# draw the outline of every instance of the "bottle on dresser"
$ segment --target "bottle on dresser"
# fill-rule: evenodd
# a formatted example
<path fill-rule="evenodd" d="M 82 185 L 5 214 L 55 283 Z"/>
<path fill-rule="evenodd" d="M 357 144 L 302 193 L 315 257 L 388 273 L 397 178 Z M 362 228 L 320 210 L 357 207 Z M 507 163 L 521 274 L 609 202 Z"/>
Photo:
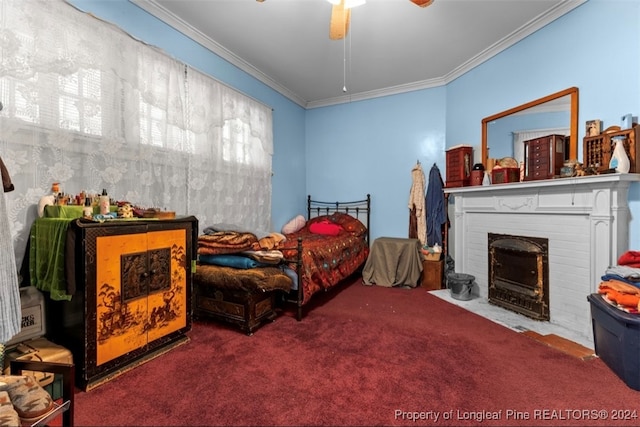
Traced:
<path fill-rule="evenodd" d="M 108 195 L 106 189 L 102 189 L 102 194 L 99 199 L 99 207 L 100 213 L 101 215 L 105 215 L 109 213 L 110 209 L 110 200 Z"/>

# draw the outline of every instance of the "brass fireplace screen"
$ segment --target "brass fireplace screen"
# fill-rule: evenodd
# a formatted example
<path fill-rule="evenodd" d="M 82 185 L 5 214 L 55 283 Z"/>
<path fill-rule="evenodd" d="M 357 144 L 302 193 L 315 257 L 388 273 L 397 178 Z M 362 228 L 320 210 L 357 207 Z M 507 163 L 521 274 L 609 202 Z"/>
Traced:
<path fill-rule="evenodd" d="M 537 320 L 549 320 L 549 294 L 548 239 L 522 236 L 488 233 L 489 289 L 489 302 L 493 304 L 530 317 Z"/>

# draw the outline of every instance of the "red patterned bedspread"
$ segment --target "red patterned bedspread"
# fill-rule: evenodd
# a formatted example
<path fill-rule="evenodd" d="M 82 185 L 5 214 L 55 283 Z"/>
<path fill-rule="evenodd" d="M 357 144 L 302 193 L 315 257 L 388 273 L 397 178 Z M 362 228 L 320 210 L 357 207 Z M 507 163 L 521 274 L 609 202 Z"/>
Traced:
<path fill-rule="evenodd" d="M 296 247 L 298 238 L 302 237 L 303 252 L 302 257 L 302 278 L 301 282 L 303 287 L 303 304 L 306 304 L 315 293 L 332 287 L 355 272 L 367 259 L 369 252 L 369 248 L 364 235 L 356 235 L 344 230 L 336 236 L 323 235 L 311 233 L 305 226 L 301 231 L 286 235 L 287 241 L 280 245 L 279 248 L 287 259 L 294 259 L 297 255 Z"/>

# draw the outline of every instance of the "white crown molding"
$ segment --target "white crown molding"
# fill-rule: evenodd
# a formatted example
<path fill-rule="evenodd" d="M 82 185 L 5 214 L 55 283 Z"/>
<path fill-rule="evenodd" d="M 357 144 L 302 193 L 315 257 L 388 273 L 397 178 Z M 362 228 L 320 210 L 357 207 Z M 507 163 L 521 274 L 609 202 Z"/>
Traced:
<path fill-rule="evenodd" d="M 168 11 L 153 0 L 128 0 L 132 3 L 184 34 L 222 58 L 250 75 L 305 109 L 309 109 L 387 96 L 446 85 L 486 61 L 579 6 L 589 0 L 565 0 L 532 20 L 527 24 L 456 68 L 443 77 L 421 81 L 370 91 L 357 93 L 321 100 L 308 102 L 236 55 Z"/>
<path fill-rule="evenodd" d="M 233 53 L 168 11 L 153 0 L 129 0 L 129 1 L 147 12 L 185 35 L 222 58 L 250 75 L 302 107 L 305 107 L 306 101 L 262 72 L 251 64 L 238 57 Z"/>
<path fill-rule="evenodd" d="M 327 106 L 364 100 L 414 91 L 428 88 L 441 86 L 445 84 L 445 81 L 441 78 L 435 78 L 437 79 L 432 79 L 394 86 L 377 90 L 362 92 L 316 101 L 311 101 L 306 104 L 307 109 L 317 108 Z"/>
<path fill-rule="evenodd" d="M 497 42 L 485 50 L 453 70 L 444 77 L 446 84 L 451 82 L 476 67 L 508 48 L 514 45 L 525 38 L 569 12 L 587 1 L 588 0 L 564 0 L 564 1 L 535 18 L 508 36 Z"/>

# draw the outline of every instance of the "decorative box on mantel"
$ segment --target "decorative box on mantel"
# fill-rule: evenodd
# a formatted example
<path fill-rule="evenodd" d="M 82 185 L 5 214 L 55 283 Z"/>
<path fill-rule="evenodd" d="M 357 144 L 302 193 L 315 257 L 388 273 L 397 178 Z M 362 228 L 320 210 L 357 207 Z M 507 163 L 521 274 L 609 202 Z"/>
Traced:
<path fill-rule="evenodd" d="M 520 169 L 511 167 L 502 167 L 500 168 L 494 168 L 491 172 L 491 184 L 511 183 L 520 181 Z"/>
<path fill-rule="evenodd" d="M 489 259 L 488 254 L 488 233 L 496 233 L 548 239 L 549 307 L 550 323 L 564 327 L 585 337 L 585 342 L 592 342 L 592 323 L 589 306 L 586 296 L 596 292 L 602 276 L 610 265 L 616 265 L 619 256 L 629 249 L 629 220 L 628 193 L 631 182 L 640 182 L 640 174 L 621 174 L 616 173 L 581 177 L 529 181 L 504 185 L 473 186 L 443 190 L 453 199 L 454 219 L 449 235 L 449 247 L 455 261 L 456 270 L 475 276 L 481 298 L 488 298 Z"/>
<path fill-rule="evenodd" d="M 459 145 L 452 147 L 446 151 L 446 188 L 455 187 L 468 186 L 470 185 L 473 154 L 473 150 L 472 146 L 466 145 Z"/>
<path fill-rule="evenodd" d="M 524 181 L 549 179 L 560 176 L 562 167 L 566 159 L 567 147 L 567 138 L 562 135 L 549 135 L 530 140 L 524 142 Z"/>
<path fill-rule="evenodd" d="M 624 147 L 630 162 L 630 168 L 629 173 L 640 173 L 640 149 L 638 148 L 640 136 L 640 126 L 637 125 L 629 129 L 608 133 L 602 133 L 596 136 L 584 137 L 583 142 L 583 156 L 584 158 L 583 165 L 596 168 L 600 172 L 609 169 L 609 165 L 614 147 L 613 146 L 613 138 L 622 138 L 624 142 Z"/>

